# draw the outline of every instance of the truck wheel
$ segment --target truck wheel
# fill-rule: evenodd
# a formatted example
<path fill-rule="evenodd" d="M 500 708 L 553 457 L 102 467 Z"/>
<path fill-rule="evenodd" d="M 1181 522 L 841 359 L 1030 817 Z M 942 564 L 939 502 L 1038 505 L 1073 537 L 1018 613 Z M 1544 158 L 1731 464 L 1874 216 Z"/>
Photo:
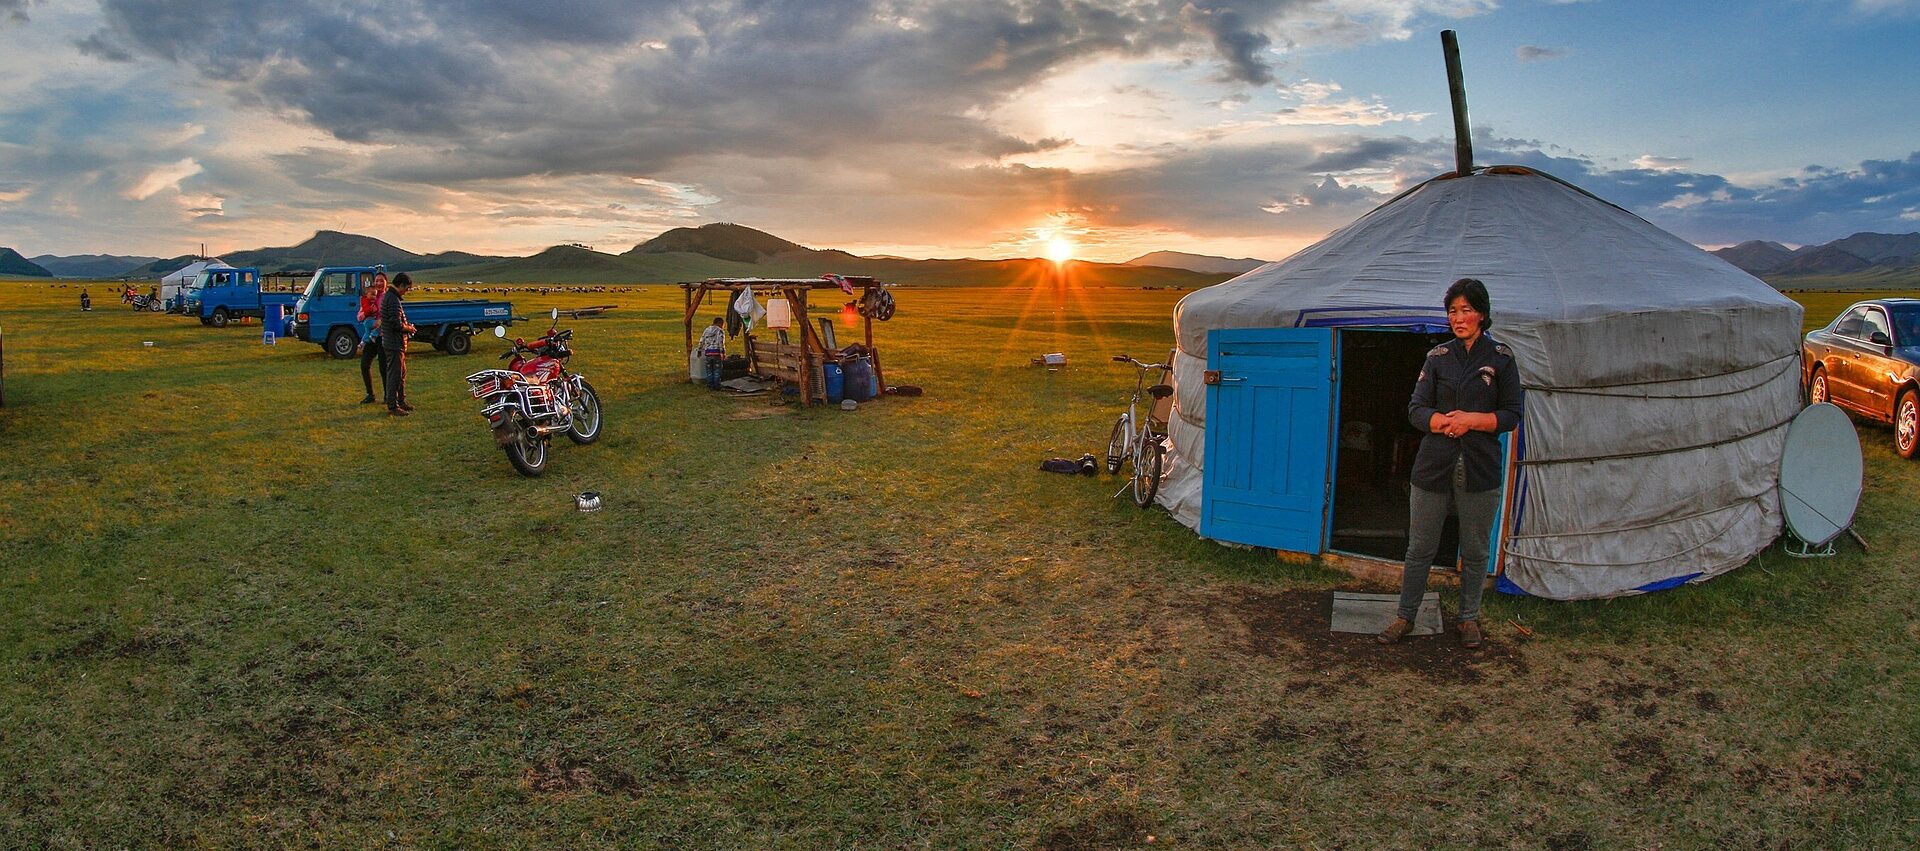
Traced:
<path fill-rule="evenodd" d="M 602 410 L 600 400 L 594 388 L 582 378 L 578 380 L 578 392 L 574 401 L 573 420 L 567 434 L 570 440 L 579 445 L 589 444 L 595 441 L 600 434 L 602 422 Z"/>
<path fill-rule="evenodd" d="M 228 324 L 229 316 L 227 309 L 223 307 L 215 308 L 210 317 L 210 325 L 215 328 L 224 328 Z"/>
<path fill-rule="evenodd" d="M 333 329 L 326 338 L 325 347 L 329 355 L 337 359 L 351 358 L 355 353 L 357 342 L 354 334 L 350 329 L 342 327 Z"/>
<path fill-rule="evenodd" d="M 547 466 L 549 443 L 548 438 L 536 435 L 525 429 L 520 429 L 517 437 L 503 448 L 506 455 L 512 466 L 522 475 L 528 477 L 537 477 L 543 474 Z"/>
<path fill-rule="evenodd" d="M 447 334 L 443 344 L 443 350 L 450 355 L 459 356 L 469 354 L 471 347 L 471 342 L 468 333 L 465 329 L 453 329 Z"/>

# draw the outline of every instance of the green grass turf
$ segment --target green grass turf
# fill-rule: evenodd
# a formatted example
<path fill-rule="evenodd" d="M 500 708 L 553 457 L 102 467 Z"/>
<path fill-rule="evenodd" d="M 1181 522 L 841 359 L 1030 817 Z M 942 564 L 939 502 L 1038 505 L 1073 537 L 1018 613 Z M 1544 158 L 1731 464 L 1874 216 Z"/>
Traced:
<path fill-rule="evenodd" d="M 1378 650 L 1363 637 L 1328 639 L 1323 597 L 1344 575 L 1204 542 L 1165 515 L 1110 498 L 1118 481 L 1037 473 L 1040 458 L 1098 450 L 1133 378 L 1106 356 L 1164 352 L 1176 293 L 1092 288 L 902 290 L 898 318 L 877 328 L 889 380 L 928 391 L 844 412 L 714 396 L 685 383 L 677 290 L 513 297 L 518 309 L 619 302 L 607 319 L 575 321 L 578 369 L 606 399 L 606 436 L 589 448 L 560 444 L 544 479 L 517 477 L 481 427 L 460 377 L 493 364 L 491 337 L 462 359 L 415 350 L 412 418 L 392 422 L 360 404 L 355 363 L 326 360 L 312 344 L 260 345 L 257 324 L 220 330 L 109 305 L 78 313 L 76 288 L 0 283 L 6 398 L 0 428 L 0 847 L 1145 847 L 1912 847 L 1920 837 L 1920 527 L 1912 514 L 1920 467 L 1894 458 L 1884 427 L 1862 425 L 1868 484 L 1857 526 L 1874 548 L 1810 562 L 1773 550 L 1707 585 L 1609 602 L 1561 603 L 1488 595 L 1489 651 L 1469 658 L 1444 637 Z M 573 493 L 603 492 L 601 513 L 576 513 Z M 1057 373 L 1026 365 L 1049 350 L 1072 359 Z"/>

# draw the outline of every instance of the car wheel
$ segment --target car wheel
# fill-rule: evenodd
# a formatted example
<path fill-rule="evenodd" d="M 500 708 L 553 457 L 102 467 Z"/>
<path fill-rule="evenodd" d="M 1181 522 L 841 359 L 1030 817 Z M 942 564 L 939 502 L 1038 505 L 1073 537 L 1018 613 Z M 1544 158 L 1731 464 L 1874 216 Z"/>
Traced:
<path fill-rule="evenodd" d="M 1901 391 L 1895 406 L 1894 427 L 1895 448 L 1902 458 L 1913 459 L 1920 454 L 1920 401 L 1916 401 L 1916 393 L 1911 389 Z"/>
<path fill-rule="evenodd" d="M 215 308 L 210 318 L 210 323 L 213 328 L 223 328 L 229 323 L 229 314 L 225 307 Z"/>
<path fill-rule="evenodd" d="M 1822 368 L 1815 367 L 1808 389 L 1808 404 L 1818 404 L 1830 401 L 1829 397 L 1826 377 Z"/>

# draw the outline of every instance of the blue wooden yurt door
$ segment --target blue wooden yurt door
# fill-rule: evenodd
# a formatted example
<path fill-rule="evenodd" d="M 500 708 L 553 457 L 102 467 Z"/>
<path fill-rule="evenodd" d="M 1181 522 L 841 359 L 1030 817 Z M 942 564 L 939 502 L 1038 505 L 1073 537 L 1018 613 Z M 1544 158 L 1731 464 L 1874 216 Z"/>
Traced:
<path fill-rule="evenodd" d="M 1329 470 L 1335 427 L 1336 355 L 1335 330 L 1330 328 L 1213 329 L 1208 335 L 1209 384 L 1206 388 L 1206 420 L 1200 534 L 1219 540 L 1311 554 L 1322 552 L 1331 493 Z"/>

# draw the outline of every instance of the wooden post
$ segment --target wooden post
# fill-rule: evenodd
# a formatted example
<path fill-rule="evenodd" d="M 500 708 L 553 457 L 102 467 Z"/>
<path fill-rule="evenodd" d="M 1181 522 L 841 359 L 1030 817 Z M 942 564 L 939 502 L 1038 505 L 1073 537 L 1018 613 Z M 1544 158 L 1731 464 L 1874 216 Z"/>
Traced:
<path fill-rule="evenodd" d="M 810 406 L 812 402 L 811 382 L 814 361 L 813 348 L 808 343 L 807 287 L 797 286 L 785 291 L 792 306 L 792 318 L 800 325 L 801 379 L 800 395 L 803 406 Z"/>
<path fill-rule="evenodd" d="M 695 306 L 693 299 L 693 285 L 686 283 L 682 283 L 683 290 L 685 317 L 685 354 L 691 355 L 693 344 L 692 328 Z"/>
<path fill-rule="evenodd" d="M 1456 136 L 1456 176 L 1463 177 L 1469 175 L 1472 169 L 1472 149 L 1463 76 L 1456 34 L 1454 30 L 1443 30 L 1441 34 Z"/>

